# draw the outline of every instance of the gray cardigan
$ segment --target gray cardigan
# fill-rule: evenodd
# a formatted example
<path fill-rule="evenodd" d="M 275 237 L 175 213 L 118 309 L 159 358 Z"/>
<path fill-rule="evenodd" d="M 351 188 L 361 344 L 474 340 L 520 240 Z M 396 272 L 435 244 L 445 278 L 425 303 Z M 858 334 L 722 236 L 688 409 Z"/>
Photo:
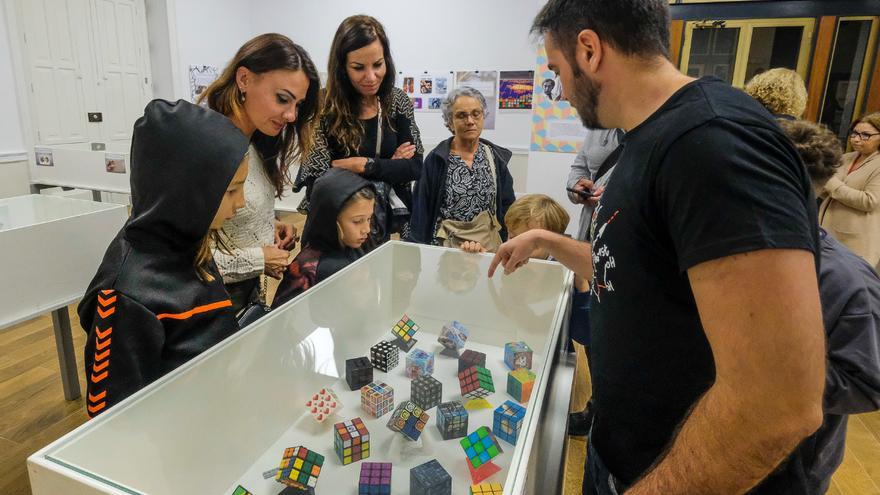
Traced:
<path fill-rule="evenodd" d="M 616 148 L 619 144 L 616 135 L 617 129 L 588 129 L 584 142 L 571 167 L 567 182 L 567 187 L 572 189 L 581 177 L 592 180 L 604 161 Z M 590 205 L 583 205 L 579 221 L 579 226 L 576 238 L 580 240 L 586 240 L 589 224 L 593 209 Z M 572 203 L 578 204 L 579 197 L 569 192 L 569 198 Z"/>

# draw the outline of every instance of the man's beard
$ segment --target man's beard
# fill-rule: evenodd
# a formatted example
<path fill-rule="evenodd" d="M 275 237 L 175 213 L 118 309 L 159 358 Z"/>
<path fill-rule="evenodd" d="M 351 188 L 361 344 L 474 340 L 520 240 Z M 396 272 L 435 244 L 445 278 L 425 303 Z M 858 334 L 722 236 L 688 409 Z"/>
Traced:
<path fill-rule="evenodd" d="M 576 65 L 573 65 L 573 73 L 574 81 L 573 93 L 569 99 L 569 101 L 576 110 L 584 126 L 590 129 L 600 129 L 605 128 L 599 123 L 598 110 L 598 99 L 601 85 L 595 83 L 589 78 L 585 76 Z"/>

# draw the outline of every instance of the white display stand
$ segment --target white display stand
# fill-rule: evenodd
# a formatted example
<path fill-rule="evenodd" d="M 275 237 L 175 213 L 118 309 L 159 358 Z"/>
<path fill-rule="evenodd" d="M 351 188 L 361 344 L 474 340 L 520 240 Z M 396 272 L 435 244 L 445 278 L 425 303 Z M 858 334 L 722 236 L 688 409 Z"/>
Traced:
<path fill-rule="evenodd" d="M 80 396 L 67 306 L 82 296 L 101 261 L 107 247 L 127 218 L 127 211 L 125 207 L 50 195 L 27 195 L 0 200 L 0 271 L 3 275 L 3 283 L 0 289 L 0 330 L 48 312 L 52 313 L 66 399 L 71 400 Z"/>
<path fill-rule="evenodd" d="M 453 477 L 453 494 L 467 493 L 471 482 L 458 439 L 443 441 L 436 427 L 437 408 L 433 408 L 419 444 L 402 440 L 385 426 L 391 413 L 376 420 L 361 410 L 359 392 L 349 391 L 344 379 L 346 359 L 368 355 L 371 344 L 391 338 L 390 328 L 405 312 L 421 326 L 415 347 L 436 353 L 434 377 L 443 382 L 442 401 L 461 400 L 454 359 L 438 354 L 441 347 L 436 339 L 442 325 L 455 318 L 471 330 L 466 348 L 487 352 L 487 366 L 493 373 L 496 392 L 487 398 L 496 407 L 511 398 L 506 392 L 507 371 L 502 358 L 504 342 L 524 340 L 533 348 L 536 380 L 516 446 L 500 441 L 505 452 L 493 461 L 503 469 L 489 480 L 505 482 L 505 494 L 546 493 L 549 487 L 531 484 L 542 475 L 531 465 L 548 463 L 547 455 L 562 456 L 562 445 L 538 437 L 547 424 L 563 433 L 569 400 L 556 398 L 551 383 L 569 298 L 571 274 L 557 263 L 533 261 L 511 276 L 486 277 L 490 256 L 395 242 L 389 243 L 322 283 L 27 459 L 33 494 L 230 494 L 239 483 L 256 495 L 276 495 L 284 486 L 262 478 L 261 473 L 277 467 L 284 447 L 301 445 L 326 456 L 316 493 L 356 494 L 360 463 L 342 466 L 333 449 L 333 423 L 359 416 L 371 433 L 371 462 L 393 462 L 392 493 L 409 493 L 409 469 L 436 458 Z M 303 404 L 322 387 L 333 387 L 345 407 L 321 424 L 315 422 Z M 393 385 L 395 405 L 410 397 L 409 380 L 403 376 L 405 357 L 401 352 L 400 365 L 386 373 L 374 369 L 374 381 L 385 381 Z M 492 409 L 470 414 L 468 433 L 481 426 L 492 426 Z M 560 402 L 555 409 L 547 403 L 552 400 Z"/>

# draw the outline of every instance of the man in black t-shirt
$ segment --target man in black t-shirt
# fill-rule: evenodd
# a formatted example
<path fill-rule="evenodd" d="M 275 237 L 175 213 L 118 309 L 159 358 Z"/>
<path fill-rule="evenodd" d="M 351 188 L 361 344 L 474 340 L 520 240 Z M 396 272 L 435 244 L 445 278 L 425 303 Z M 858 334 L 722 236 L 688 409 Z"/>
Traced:
<path fill-rule="evenodd" d="M 530 231 L 501 246 L 490 268 L 490 277 L 500 263 L 508 274 L 528 261 L 528 253 L 539 246 L 580 275 L 592 279 L 591 326 L 593 389 L 596 413 L 591 433 L 583 493 L 673 494 L 692 493 L 801 493 L 798 461 L 788 458 L 797 445 L 821 425 L 825 369 L 824 336 L 817 284 L 818 227 L 809 178 L 795 150 L 768 113 L 747 95 L 714 78 L 695 80 L 680 74 L 667 58 L 669 16 L 666 0 L 550 0 L 535 20 L 533 30 L 544 36 L 550 66 L 560 75 L 564 92 L 588 128 L 624 128 L 623 151 L 592 218 L 590 245 L 542 231 Z"/>

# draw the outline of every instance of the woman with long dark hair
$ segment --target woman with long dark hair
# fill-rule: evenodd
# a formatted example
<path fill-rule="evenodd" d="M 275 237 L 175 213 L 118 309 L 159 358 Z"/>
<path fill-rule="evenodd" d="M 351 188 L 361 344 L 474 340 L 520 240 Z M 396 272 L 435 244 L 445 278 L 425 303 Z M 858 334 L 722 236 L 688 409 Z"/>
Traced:
<path fill-rule="evenodd" d="M 313 141 L 310 122 L 318 114 L 320 83 L 317 70 L 307 52 L 284 35 L 270 33 L 255 37 L 242 46 L 220 76 L 202 95 L 200 102 L 225 115 L 251 140 L 249 173 L 245 185 L 246 206 L 223 226 L 222 246 L 215 246 L 214 255 L 236 312 L 253 300 L 257 294 L 261 274 L 280 279 L 288 264 L 289 252 L 297 241 L 294 226 L 276 220 L 274 208 L 275 198 L 280 198 L 286 184 L 290 183 L 289 167 L 292 161 L 308 154 Z M 264 291 L 258 293 L 264 298 Z"/>
<path fill-rule="evenodd" d="M 300 212 L 308 214 L 313 183 L 332 167 L 346 169 L 372 181 L 378 190 L 373 235 L 375 241 L 384 243 L 394 231 L 407 238 L 407 225 L 412 204 L 412 182 L 420 178 L 423 150 L 410 99 L 403 91 L 394 86 L 395 70 L 388 40 L 382 25 L 372 17 L 359 15 L 346 18 L 335 33 L 328 64 L 328 80 L 323 99 L 323 109 L 316 133 L 314 146 L 301 168 L 294 185 L 294 192 L 306 188 L 306 197 L 300 206 Z"/>

